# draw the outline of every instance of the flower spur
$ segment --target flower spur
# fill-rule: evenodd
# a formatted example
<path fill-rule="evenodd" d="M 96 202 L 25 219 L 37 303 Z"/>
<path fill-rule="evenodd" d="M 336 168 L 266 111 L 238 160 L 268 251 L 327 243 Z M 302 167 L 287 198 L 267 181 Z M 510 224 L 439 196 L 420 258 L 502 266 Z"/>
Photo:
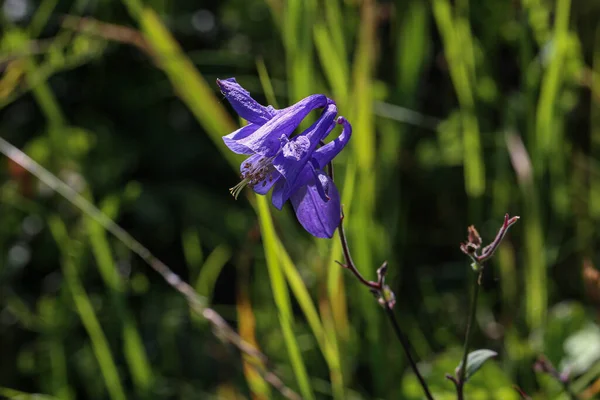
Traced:
<path fill-rule="evenodd" d="M 219 87 L 238 115 L 247 120 L 249 124 L 224 137 L 224 141 L 228 148 L 236 153 L 250 155 L 241 165 L 241 181 L 229 190 L 236 198 L 245 186 L 249 186 L 258 194 L 264 195 L 273 187 L 272 201 L 276 208 L 281 209 L 286 201 L 290 200 L 300 223 L 308 232 L 317 237 L 330 238 L 339 224 L 341 212 L 339 194 L 332 180 L 322 169 L 340 152 L 349 141 L 352 130 L 351 126 L 342 116 L 336 119 L 337 109 L 335 102 L 323 95 L 311 95 L 284 109 L 278 110 L 270 106 L 264 106 L 255 101 L 246 90 L 237 83 L 234 78 L 216 80 Z M 310 112 L 320 108 L 324 109 L 319 118 L 307 129 L 298 135 L 291 137 L 294 131 Z M 319 148 L 319 144 L 324 140 L 338 123 L 343 125 L 342 133 L 334 140 Z"/>

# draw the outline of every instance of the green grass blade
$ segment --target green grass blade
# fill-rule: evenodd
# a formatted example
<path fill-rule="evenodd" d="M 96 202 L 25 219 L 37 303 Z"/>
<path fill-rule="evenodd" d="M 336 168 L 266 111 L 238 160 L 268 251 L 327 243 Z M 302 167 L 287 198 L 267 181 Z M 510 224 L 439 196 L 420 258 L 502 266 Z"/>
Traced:
<path fill-rule="evenodd" d="M 63 338 L 55 333 L 59 328 L 61 318 L 56 298 L 44 297 L 39 300 L 38 307 L 40 318 L 44 325 L 44 341 L 48 350 L 48 355 L 51 367 L 50 377 L 51 381 L 52 392 L 58 399 L 65 400 L 69 400 L 74 398 L 74 394 L 69 385 L 68 378 L 68 365 Z"/>
<path fill-rule="evenodd" d="M 544 245 L 544 241 L 543 230 L 540 218 L 539 200 L 537 192 L 533 186 L 524 189 L 523 194 L 525 198 L 525 213 L 527 222 L 524 226 L 525 232 L 526 263 L 525 276 L 525 283 L 527 296 L 525 297 L 526 307 L 526 319 L 531 329 L 541 328 L 546 318 L 548 304 L 547 291 L 546 249 Z"/>
<path fill-rule="evenodd" d="M 485 192 L 485 169 L 478 121 L 475 115 L 475 106 L 472 80 L 474 75 L 472 63 L 472 40 L 468 26 L 468 21 L 463 17 L 453 18 L 452 9 L 448 0 L 433 0 L 433 13 L 441 35 L 452 81 L 460 104 L 463 134 L 463 155 L 465 186 L 470 197 L 479 197 Z"/>
<path fill-rule="evenodd" d="M 76 309 L 87 332 L 90 338 L 93 350 L 99 365 L 101 373 L 106 385 L 106 388 L 111 399 L 116 400 L 126 400 L 126 396 L 119 377 L 118 371 L 105 335 L 103 332 L 90 300 L 78 276 L 71 241 L 68 235 L 66 227 L 62 221 L 57 216 L 51 216 L 48 221 L 49 228 L 53 236 L 59 247 L 63 257 L 62 262 L 63 273 L 68 289 L 72 296 Z"/>
<path fill-rule="evenodd" d="M 123 284 L 118 274 L 118 269 L 114 262 L 111 249 L 104 228 L 90 217 L 86 217 L 85 222 L 92 252 L 96 261 L 97 266 L 110 294 L 112 303 L 116 310 L 121 325 L 124 355 L 135 387 L 140 396 L 144 397 L 149 394 L 154 381 L 152 370 L 141 336 L 138 331 L 134 320 L 128 308 L 124 297 Z M 109 215 L 114 214 L 115 210 L 111 213 L 108 209 L 114 202 L 106 201 L 107 206 L 102 211 Z"/>
<path fill-rule="evenodd" d="M 225 245 L 219 245 L 210 253 L 202 267 L 198 276 L 198 278 L 194 286 L 196 290 L 201 296 L 205 297 L 210 304 L 215 284 L 220 273 L 225 265 L 231 258 L 232 254 L 230 249 Z"/>
<path fill-rule="evenodd" d="M 269 208 L 269 200 L 264 196 L 256 196 L 257 209 L 260 222 L 262 236 L 265 255 L 275 303 L 277 308 L 278 316 L 283 335 L 283 339 L 287 349 L 293 371 L 302 396 L 306 399 L 315 399 L 314 394 L 304 362 L 294 333 L 293 324 L 293 317 L 288 289 L 279 259 L 279 253 L 278 242 Z"/>
<path fill-rule="evenodd" d="M 360 187 L 360 197 L 356 198 L 355 205 L 350 213 L 346 213 L 346 227 L 355 264 L 361 273 L 370 280 L 375 275 L 374 237 L 371 233 L 375 227 L 374 222 L 376 187 L 379 177 L 376 166 L 376 146 L 375 123 L 373 108 L 374 92 L 373 81 L 375 73 L 377 33 L 377 1 L 370 0 L 361 2 L 357 49 L 355 53 L 352 75 L 352 113 L 348 116 L 353 122 L 354 135 L 351 142 L 352 154 L 356 161 L 357 170 L 355 187 Z M 384 393 L 386 385 L 384 374 L 378 371 L 384 356 L 384 348 L 379 345 L 380 340 L 381 314 L 374 311 L 377 307 L 372 294 L 353 280 L 348 287 L 349 296 L 356 298 L 355 306 L 360 307 L 361 323 L 365 326 L 363 346 L 369 348 L 367 355 L 369 368 L 375 394 Z"/>
<path fill-rule="evenodd" d="M 348 100 L 348 79 L 349 73 L 347 69 L 347 64 L 344 59 L 340 58 L 336 50 L 334 42 L 326 26 L 320 23 L 314 26 L 314 40 L 319 58 L 329 84 L 332 88 L 334 97 L 340 108 L 343 109 Z"/>
<path fill-rule="evenodd" d="M 252 305 L 250 290 L 251 283 L 250 276 L 250 268 L 251 258 L 249 255 L 240 257 L 241 261 L 238 265 L 238 270 L 236 294 L 237 325 L 240 336 L 246 341 L 258 349 L 259 347 L 256 338 L 256 317 Z M 244 355 L 242 359 L 244 375 L 248 384 L 252 398 L 257 400 L 270 399 L 272 396 L 270 388 L 268 384 L 258 372 L 252 368 L 247 356 Z"/>
<path fill-rule="evenodd" d="M 291 101 L 297 101 L 313 93 L 315 86 L 315 70 L 313 62 L 313 56 L 312 25 L 315 15 L 316 7 L 315 0 L 287 0 L 284 15 L 284 43 L 287 57 L 288 79 L 290 83 L 289 93 Z"/>
<path fill-rule="evenodd" d="M 204 262 L 204 255 L 202 249 L 198 231 L 194 228 L 187 228 L 182 234 L 182 244 L 185 260 L 189 270 L 190 277 L 190 281 L 196 280 L 199 275 L 202 266 Z"/>
<path fill-rule="evenodd" d="M 345 66 L 347 63 L 347 55 L 346 46 L 343 29 L 344 23 L 343 5 L 341 6 L 339 0 L 326 0 L 324 5 L 325 9 L 325 14 L 327 25 L 330 31 L 335 53 Z"/>
<path fill-rule="evenodd" d="M 46 24 L 55 8 L 59 0 L 44 0 L 40 2 L 40 3 L 32 17 L 28 28 L 28 32 L 30 37 L 35 38 L 39 35 L 43 28 Z"/>
<path fill-rule="evenodd" d="M 553 40 L 552 45 L 552 54 L 550 63 L 544 75 L 540 90 L 540 96 L 536 116 L 536 144 L 537 154 L 534 154 L 534 164 L 536 172 L 540 173 L 544 170 L 541 167 L 545 159 L 553 149 L 556 150 L 561 147 L 561 142 L 557 139 L 556 130 L 558 124 L 555 118 L 555 108 L 561 85 L 565 50 L 566 50 L 570 9 L 570 0 L 558 0 L 556 3 L 556 11 Z"/>
<path fill-rule="evenodd" d="M 267 69 L 263 59 L 259 57 L 256 62 L 259 79 L 267 100 L 269 104 L 276 108 L 279 108 L 270 77 Z"/>
<path fill-rule="evenodd" d="M 402 96 L 407 96 L 412 98 L 419 82 L 419 76 L 422 72 L 425 62 L 425 58 L 429 50 L 430 45 L 428 36 L 429 22 L 428 7 L 426 2 L 417 1 L 413 1 L 408 4 L 408 8 L 402 19 L 399 29 L 397 31 L 397 50 L 396 54 L 397 74 L 397 84 L 400 90 Z"/>
<path fill-rule="evenodd" d="M 27 393 L 9 388 L 4 387 L 0 387 L 0 396 L 7 399 L 24 400 L 58 400 L 58 398 L 49 395 L 34 393 L 36 394 Z"/>
<path fill-rule="evenodd" d="M 347 293 L 343 284 L 343 269 L 334 262 L 343 260 L 342 250 L 337 230 L 333 239 L 328 262 L 327 289 L 331 304 L 337 332 L 339 336 L 347 340 L 349 335 L 349 324 L 346 305 L 346 297 Z M 356 178 L 356 167 L 354 161 L 350 158 L 346 165 L 346 175 L 344 180 L 343 189 L 341 200 L 345 213 L 351 214 L 351 206 L 354 190 L 354 186 Z"/>
<path fill-rule="evenodd" d="M 352 143 L 359 170 L 368 171 L 371 175 L 375 156 L 375 140 L 373 106 L 372 80 L 374 64 L 374 59 L 376 20 L 376 13 L 374 1 L 366 1 L 362 7 L 360 31 L 354 63 L 353 78 L 353 97 L 355 101 L 352 108 L 353 126 L 355 132 L 360 133 L 353 135 Z"/>
<path fill-rule="evenodd" d="M 320 318 L 316 307 L 296 267 L 280 241 L 278 241 L 279 258 L 282 269 L 293 294 L 301 308 L 316 339 L 322 353 L 329 367 L 333 394 L 334 398 L 339 399 L 344 398 L 344 389 L 342 369 L 338 350 L 333 338 L 326 333 Z"/>

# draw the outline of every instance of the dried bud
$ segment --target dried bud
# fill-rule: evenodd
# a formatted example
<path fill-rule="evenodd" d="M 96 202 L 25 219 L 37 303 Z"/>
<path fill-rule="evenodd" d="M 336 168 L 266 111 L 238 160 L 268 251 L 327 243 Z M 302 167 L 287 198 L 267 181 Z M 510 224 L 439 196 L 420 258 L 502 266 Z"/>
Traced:
<path fill-rule="evenodd" d="M 477 266 L 476 270 L 480 269 L 484 262 L 491 258 L 495 251 L 498 247 L 510 227 L 519 220 L 518 216 L 510 218 L 508 214 L 505 214 L 504 222 L 493 242 L 483 248 L 481 254 L 477 254 L 482 244 L 482 239 L 474 226 L 472 225 L 468 227 L 468 242 L 464 243 L 461 243 L 460 247 L 461 251 L 473 259 L 474 262 Z"/>
<path fill-rule="evenodd" d="M 476 249 L 477 249 L 481 246 L 482 242 L 482 240 L 478 232 L 474 226 L 475 225 L 472 225 L 468 227 L 468 242 Z"/>

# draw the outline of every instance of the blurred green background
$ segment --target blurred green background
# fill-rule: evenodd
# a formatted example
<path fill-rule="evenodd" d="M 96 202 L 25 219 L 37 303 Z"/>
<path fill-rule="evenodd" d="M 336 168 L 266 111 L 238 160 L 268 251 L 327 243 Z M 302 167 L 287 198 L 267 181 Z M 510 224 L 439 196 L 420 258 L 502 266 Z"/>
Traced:
<path fill-rule="evenodd" d="M 571 371 L 574 390 L 591 399 L 600 391 L 600 312 L 600 274 L 597 270 L 600 206 L 600 1 L 338 0 L 111 1 L 3 0 L 0 4 L 0 137 L 15 145 L 100 208 L 180 275 L 247 340 L 269 356 L 272 370 L 304 398 L 367 399 L 420 399 L 422 392 L 382 311 L 371 294 L 333 261 L 342 259 L 339 241 L 312 239 L 297 223 L 289 205 L 280 213 L 249 192 L 235 201 L 226 190 L 236 184 L 240 159 L 226 151 L 220 137 L 233 131 L 240 123 L 216 87 L 215 79 L 233 76 L 261 102 L 282 108 L 312 93 L 327 93 L 355 128 L 350 145 L 335 161 L 337 184 L 342 194 L 350 245 L 358 268 L 371 280 L 382 261 L 389 261 L 388 282 L 397 295 L 396 313 L 437 399 L 454 399 L 452 383 L 444 378 L 460 361 L 473 271 L 459 248 L 469 224 L 475 224 L 486 243 L 492 240 L 506 213 L 522 216 L 487 267 L 473 337 L 473 348 L 490 348 L 500 353 L 467 384 L 468 399 L 517 399 L 516 384 L 535 399 L 560 398 L 560 384 L 531 368 L 538 354 L 546 354 L 558 369 Z M 184 298 L 115 237 L 8 158 L 0 158 L 0 397 L 27 398 L 36 393 L 55 399 L 206 399 L 281 398 L 233 347 L 222 343 L 203 319 L 192 313 Z"/>

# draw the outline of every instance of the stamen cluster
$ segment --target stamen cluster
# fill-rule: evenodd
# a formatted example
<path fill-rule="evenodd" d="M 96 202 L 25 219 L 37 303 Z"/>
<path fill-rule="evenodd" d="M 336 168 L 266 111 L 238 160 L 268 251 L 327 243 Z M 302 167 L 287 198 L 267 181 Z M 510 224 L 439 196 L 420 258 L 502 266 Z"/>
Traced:
<path fill-rule="evenodd" d="M 263 157 L 255 164 L 250 163 L 252 162 L 247 161 L 242 164 L 242 171 L 240 175 L 241 181 L 229 190 L 236 200 L 242 190 L 247 186 L 253 188 L 257 185 L 264 187 L 269 183 L 273 183 L 275 169 L 272 164 L 273 157 L 268 158 Z"/>

